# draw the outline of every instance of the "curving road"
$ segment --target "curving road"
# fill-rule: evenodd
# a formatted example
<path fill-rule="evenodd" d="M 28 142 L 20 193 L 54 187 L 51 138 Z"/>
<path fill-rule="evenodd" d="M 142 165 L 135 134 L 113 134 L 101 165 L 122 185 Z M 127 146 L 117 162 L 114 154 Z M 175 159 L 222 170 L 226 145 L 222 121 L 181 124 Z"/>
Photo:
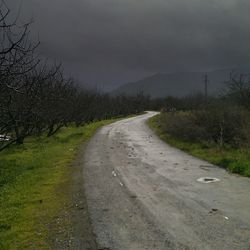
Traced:
<path fill-rule="evenodd" d="M 147 249 L 151 250 L 158 249 L 216 249 L 220 250 L 237 249 L 250 249 L 250 179 L 230 174 L 224 170 L 169 146 L 156 137 L 144 122 L 149 118 L 157 113 L 149 111 L 147 114 L 123 120 L 102 128 L 91 140 L 86 151 L 84 169 L 85 187 L 89 211 L 97 240 L 98 249 L 131 250 Z M 198 182 L 197 179 L 208 176 L 221 179 L 217 182 L 207 183 Z"/>

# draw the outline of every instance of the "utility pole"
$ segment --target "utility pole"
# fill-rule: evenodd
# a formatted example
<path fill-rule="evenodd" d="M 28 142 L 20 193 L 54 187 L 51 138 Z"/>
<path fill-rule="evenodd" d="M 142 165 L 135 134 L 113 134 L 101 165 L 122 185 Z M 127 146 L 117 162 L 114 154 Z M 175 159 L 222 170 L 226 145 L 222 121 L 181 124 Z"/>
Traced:
<path fill-rule="evenodd" d="M 208 98 L 208 76 L 207 72 L 204 76 L 204 89 L 205 93 L 204 91 L 205 95 L 205 104 L 207 104 Z"/>
<path fill-rule="evenodd" d="M 232 70 L 230 73 L 230 83 L 232 80 Z"/>

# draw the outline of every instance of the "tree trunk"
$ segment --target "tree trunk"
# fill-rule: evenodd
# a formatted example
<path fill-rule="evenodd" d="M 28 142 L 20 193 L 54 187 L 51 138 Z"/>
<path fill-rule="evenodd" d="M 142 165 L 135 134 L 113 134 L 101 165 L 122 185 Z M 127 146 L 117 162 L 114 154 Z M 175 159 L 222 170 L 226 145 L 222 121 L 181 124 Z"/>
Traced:
<path fill-rule="evenodd" d="M 47 137 L 49 137 L 53 134 L 54 128 L 54 124 L 49 126 L 49 131 L 47 135 Z"/>

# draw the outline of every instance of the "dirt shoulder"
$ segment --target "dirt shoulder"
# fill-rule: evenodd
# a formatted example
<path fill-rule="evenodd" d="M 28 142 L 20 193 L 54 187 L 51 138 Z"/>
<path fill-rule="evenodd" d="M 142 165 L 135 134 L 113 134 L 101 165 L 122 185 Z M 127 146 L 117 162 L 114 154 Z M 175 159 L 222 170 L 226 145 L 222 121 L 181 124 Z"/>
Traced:
<path fill-rule="evenodd" d="M 72 179 L 73 181 L 70 189 L 72 204 L 73 204 L 72 209 L 70 214 L 71 216 L 72 227 L 73 227 L 72 231 L 72 235 L 70 245 L 70 249 L 84 249 L 93 250 L 97 249 L 96 244 L 95 237 L 90 219 L 85 193 L 84 184 L 84 167 L 83 169 L 84 161 L 84 154 L 85 146 L 83 146 L 78 155 L 77 159 L 72 166 L 74 170 L 72 174 Z"/>
<path fill-rule="evenodd" d="M 68 249 L 95 250 L 97 249 L 96 245 L 95 236 L 93 232 L 88 210 L 85 193 L 84 186 L 84 175 L 83 171 L 84 157 L 83 158 L 86 145 L 84 143 L 80 148 L 75 161 L 69 166 L 70 170 L 70 177 L 67 185 L 63 187 L 58 190 L 58 195 L 66 195 L 68 199 L 67 203 L 63 204 L 64 205 L 58 217 L 56 217 L 50 226 L 50 230 L 51 232 L 50 237 L 51 247 L 54 249 Z"/>

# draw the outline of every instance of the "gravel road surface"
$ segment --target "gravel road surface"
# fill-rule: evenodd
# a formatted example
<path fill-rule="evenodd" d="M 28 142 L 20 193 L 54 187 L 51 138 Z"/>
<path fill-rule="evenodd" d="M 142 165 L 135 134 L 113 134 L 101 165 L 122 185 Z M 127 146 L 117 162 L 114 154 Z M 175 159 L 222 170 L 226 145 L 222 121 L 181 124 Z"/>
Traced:
<path fill-rule="evenodd" d="M 168 145 L 159 139 L 147 126 L 145 121 L 157 113 L 149 111 L 147 114 L 119 121 L 103 128 L 93 137 L 86 150 L 84 167 L 85 189 L 87 197 L 88 208 L 96 237 L 98 249 L 126 250 L 183 249 L 216 249 L 220 250 L 227 249 L 243 249 L 250 250 L 250 179 L 231 174 L 220 168 L 198 159 Z M 221 181 L 207 183 L 203 183 L 196 180 L 203 177 L 210 177 L 217 178 Z"/>

